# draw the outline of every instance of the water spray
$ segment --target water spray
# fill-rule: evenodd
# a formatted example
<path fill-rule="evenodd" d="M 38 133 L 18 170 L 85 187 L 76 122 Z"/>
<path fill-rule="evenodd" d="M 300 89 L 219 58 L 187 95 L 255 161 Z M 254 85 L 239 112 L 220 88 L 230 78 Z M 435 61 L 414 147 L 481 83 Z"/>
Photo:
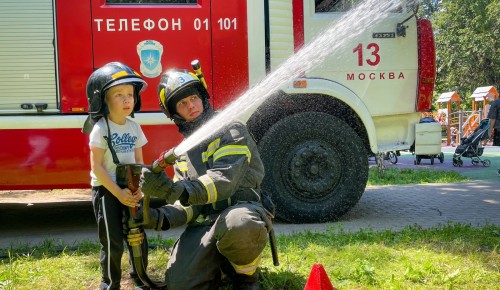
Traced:
<path fill-rule="evenodd" d="M 393 0 L 382 1 L 378 0 L 369 0 L 362 3 L 345 15 L 336 23 L 330 26 L 326 31 L 321 33 L 310 43 L 301 48 L 298 52 L 285 61 L 281 66 L 271 73 L 253 88 L 249 90 L 238 98 L 223 110 L 197 130 L 175 148 L 175 155 L 179 155 L 184 153 L 222 128 L 229 123 L 251 113 L 276 91 L 295 78 L 299 77 L 308 71 L 318 66 L 324 61 L 326 57 L 330 56 L 337 50 L 341 50 L 344 44 L 359 36 L 368 27 L 374 26 L 388 15 L 390 11 L 396 9 L 401 3 L 401 1 Z"/>

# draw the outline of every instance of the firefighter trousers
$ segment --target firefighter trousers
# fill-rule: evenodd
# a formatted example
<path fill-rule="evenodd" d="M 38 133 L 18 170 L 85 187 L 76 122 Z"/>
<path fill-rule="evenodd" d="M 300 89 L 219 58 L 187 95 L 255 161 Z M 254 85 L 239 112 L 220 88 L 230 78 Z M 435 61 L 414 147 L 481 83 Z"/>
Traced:
<path fill-rule="evenodd" d="M 216 289 L 220 283 L 221 275 L 221 267 L 230 263 L 239 274 L 243 273 L 250 275 L 255 274 L 264 248 L 267 241 L 270 224 L 264 221 L 265 210 L 259 205 L 252 203 L 243 203 L 229 207 L 220 213 L 212 225 L 189 225 L 179 238 L 174 246 L 171 257 L 168 263 L 165 279 L 169 290 L 186 289 Z"/>

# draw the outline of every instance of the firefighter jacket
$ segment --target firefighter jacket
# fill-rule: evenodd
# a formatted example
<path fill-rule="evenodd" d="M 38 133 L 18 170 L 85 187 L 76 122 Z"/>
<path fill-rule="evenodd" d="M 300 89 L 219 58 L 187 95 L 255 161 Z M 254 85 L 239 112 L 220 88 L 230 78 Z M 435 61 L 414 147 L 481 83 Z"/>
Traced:
<path fill-rule="evenodd" d="M 209 225 L 213 223 L 220 212 L 230 206 L 238 203 L 251 201 L 260 203 L 260 187 L 264 174 L 264 168 L 255 142 L 245 125 L 239 122 L 233 122 L 214 134 L 207 140 L 202 142 L 179 157 L 174 167 L 174 182 L 181 183 L 188 195 L 188 206 L 184 206 L 177 202 L 172 206 L 164 207 L 171 229 L 184 224 L 195 225 Z"/>

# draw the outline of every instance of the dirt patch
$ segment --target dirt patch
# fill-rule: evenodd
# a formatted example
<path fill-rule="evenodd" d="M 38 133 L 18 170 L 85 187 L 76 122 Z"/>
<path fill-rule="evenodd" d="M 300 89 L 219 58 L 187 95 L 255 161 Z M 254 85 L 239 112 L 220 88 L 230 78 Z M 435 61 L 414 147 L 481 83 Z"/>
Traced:
<path fill-rule="evenodd" d="M 55 189 L 53 190 L 16 190 L 0 191 L 0 203 L 43 203 L 56 202 L 79 201 L 91 201 L 91 189 Z"/>

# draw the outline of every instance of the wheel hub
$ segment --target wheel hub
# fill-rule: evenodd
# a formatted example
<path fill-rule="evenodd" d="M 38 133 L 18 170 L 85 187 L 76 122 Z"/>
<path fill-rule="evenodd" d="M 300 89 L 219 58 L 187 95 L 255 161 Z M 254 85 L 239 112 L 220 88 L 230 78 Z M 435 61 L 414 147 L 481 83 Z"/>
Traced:
<path fill-rule="evenodd" d="M 298 145 L 288 162 L 290 184 L 293 188 L 294 194 L 300 197 L 308 199 L 316 199 L 327 196 L 339 181 L 341 174 L 341 161 L 334 150 L 329 149 L 323 145 L 312 143 Z"/>

